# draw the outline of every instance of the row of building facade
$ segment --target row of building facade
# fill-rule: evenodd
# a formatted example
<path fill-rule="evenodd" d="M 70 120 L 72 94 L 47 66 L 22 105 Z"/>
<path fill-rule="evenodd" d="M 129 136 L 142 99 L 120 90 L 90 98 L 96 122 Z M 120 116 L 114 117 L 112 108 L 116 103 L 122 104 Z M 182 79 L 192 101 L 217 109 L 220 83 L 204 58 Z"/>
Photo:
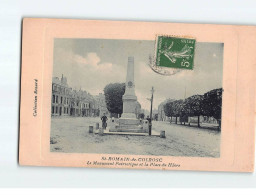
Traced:
<path fill-rule="evenodd" d="M 62 76 L 60 80 L 58 77 L 53 77 L 52 84 L 52 91 L 51 112 L 51 116 L 84 116 L 88 117 L 88 116 L 92 117 L 101 116 L 104 114 L 102 113 L 108 114 L 108 112 L 105 101 L 105 96 L 101 92 L 98 96 L 93 96 L 89 93 L 83 90 L 75 90 L 68 86 L 67 82 L 67 78 Z"/>

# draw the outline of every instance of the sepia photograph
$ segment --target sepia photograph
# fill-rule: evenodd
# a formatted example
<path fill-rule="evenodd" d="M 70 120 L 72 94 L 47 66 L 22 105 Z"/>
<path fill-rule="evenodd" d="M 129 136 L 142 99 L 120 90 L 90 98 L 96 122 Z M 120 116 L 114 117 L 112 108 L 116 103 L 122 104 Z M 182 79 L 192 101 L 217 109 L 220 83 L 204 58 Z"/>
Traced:
<path fill-rule="evenodd" d="M 168 63 L 177 62 L 181 59 L 188 59 L 191 55 L 191 48 L 194 52 L 192 70 L 164 67 L 159 72 L 151 66 L 155 53 L 155 41 L 149 40 L 94 39 L 54 38 L 51 109 L 50 152 L 69 153 L 122 154 L 164 156 L 205 157 L 220 158 L 222 97 L 223 89 L 222 85 L 224 44 L 213 42 L 197 42 L 188 46 L 186 41 L 180 51 L 174 51 L 175 43 L 162 45 L 165 49 L 160 51 L 165 56 L 161 57 L 164 66 Z"/>

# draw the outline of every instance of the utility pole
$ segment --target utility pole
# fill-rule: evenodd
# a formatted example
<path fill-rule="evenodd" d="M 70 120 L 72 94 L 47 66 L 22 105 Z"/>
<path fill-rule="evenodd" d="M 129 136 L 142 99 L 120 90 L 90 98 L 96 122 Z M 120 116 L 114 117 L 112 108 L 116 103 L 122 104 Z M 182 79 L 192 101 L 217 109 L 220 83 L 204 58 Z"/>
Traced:
<path fill-rule="evenodd" d="M 150 100 L 151 102 L 150 114 L 149 127 L 149 136 L 151 136 L 152 132 L 152 114 L 153 100 L 154 88 L 153 85 L 151 91 L 152 95 Z"/>

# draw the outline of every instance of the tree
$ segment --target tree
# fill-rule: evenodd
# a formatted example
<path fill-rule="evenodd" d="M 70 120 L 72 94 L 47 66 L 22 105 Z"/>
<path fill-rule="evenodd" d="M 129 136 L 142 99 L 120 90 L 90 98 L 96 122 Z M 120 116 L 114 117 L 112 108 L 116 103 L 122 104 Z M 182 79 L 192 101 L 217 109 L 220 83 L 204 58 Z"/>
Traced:
<path fill-rule="evenodd" d="M 219 125 L 219 130 L 221 127 L 221 119 L 222 101 L 222 94 L 223 90 L 222 88 L 218 88 L 210 91 L 204 94 L 203 107 L 203 112 L 205 116 L 213 117 L 218 121 Z"/>
<path fill-rule="evenodd" d="M 122 96 L 124 95 L 125 91 L 125 83 L 113 83 L 106 85 L 104 89 L 105 99 L 108 111 L 112 114 L 115 113 L 113 114 L 119 115 L 117 114 L 122 114 L 123 110 L 123 105 Z"/>
<path fill-rule="evenodd" d="M 181 119 L 183 113 L 182 108 L 183 110 L 183 100 L 178 100 L 174 101 L 172 106 L 173 108 L 173 116 L 176 117 L 176 125 L 177 123 L 177 117 L 181 117 L 179 118 Z"/>
<path fill-rule="evenodd" d="M 187 116 L 185 108 L 185 102 L 183 99 L 178 105 L 179 116 L 180 118 L 180 123 L 182 124 L 183 121 L 184 123 L 183 124 L 185 125 L 185 121 L 186 123 L 188 117 Z"/>
<path fill-rule="evenodd" d="M 174 102 L 172 99 L 171 101 L 167 101 L 163 106 L 164 112 L 167 117 L 171 117 L 171 119 L 173 115 L 174 117 L 173 110 L 173 102 Z"/>
<path fill-rule="evenodd" d="M 200 115 L 204 114 L 203 113 L 203 109 L 202 107 L 204 96 L 200 95 L 194 95 L 190 97 L 186 99 L 185 98 L 184 106 L 184 110 L 187 116 L 191 117 L 193 116 L 197 116 L 198 118 L 198 127 L 200 127 Z"/>
<path fill-rule="evenodd" d="M 173 110 L 172 106 L 172 102 L 168 101 L 163 105 L 164 111 L 165 116 L 171 117 L 172 115 L 172 110 Z"/>

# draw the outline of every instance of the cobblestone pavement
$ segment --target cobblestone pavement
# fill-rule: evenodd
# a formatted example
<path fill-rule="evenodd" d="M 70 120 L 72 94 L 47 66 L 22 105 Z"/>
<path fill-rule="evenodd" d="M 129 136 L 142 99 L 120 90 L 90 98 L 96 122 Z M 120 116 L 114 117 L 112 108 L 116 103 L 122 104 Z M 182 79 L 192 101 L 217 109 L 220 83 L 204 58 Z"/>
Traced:
<path fill-rule="evenodd" d="M 51 140 L 49 140 L 51 144 L 51 151 L 54 152 L 77 153 L 96 153 L 119 154 L 150 155 L 173 156 L 210 157 L 220 157 L 220 132 L 213 130 L 206 129 L 181 125 L 171 124 L 167 122 L 153 121 L 153 130 L 158 131 L 165 130 L 166 134 L 166 138 L 165 139 L 157 137 L 142 136 L 112 135 L 106 135 L 102 136 L 95 134 L 89 134 L 89 125 L 95 125 L 96 122 L 100 122 L 99 118 L 76 117 L 60 118 L 55 117 L 51 121 Z"/>

